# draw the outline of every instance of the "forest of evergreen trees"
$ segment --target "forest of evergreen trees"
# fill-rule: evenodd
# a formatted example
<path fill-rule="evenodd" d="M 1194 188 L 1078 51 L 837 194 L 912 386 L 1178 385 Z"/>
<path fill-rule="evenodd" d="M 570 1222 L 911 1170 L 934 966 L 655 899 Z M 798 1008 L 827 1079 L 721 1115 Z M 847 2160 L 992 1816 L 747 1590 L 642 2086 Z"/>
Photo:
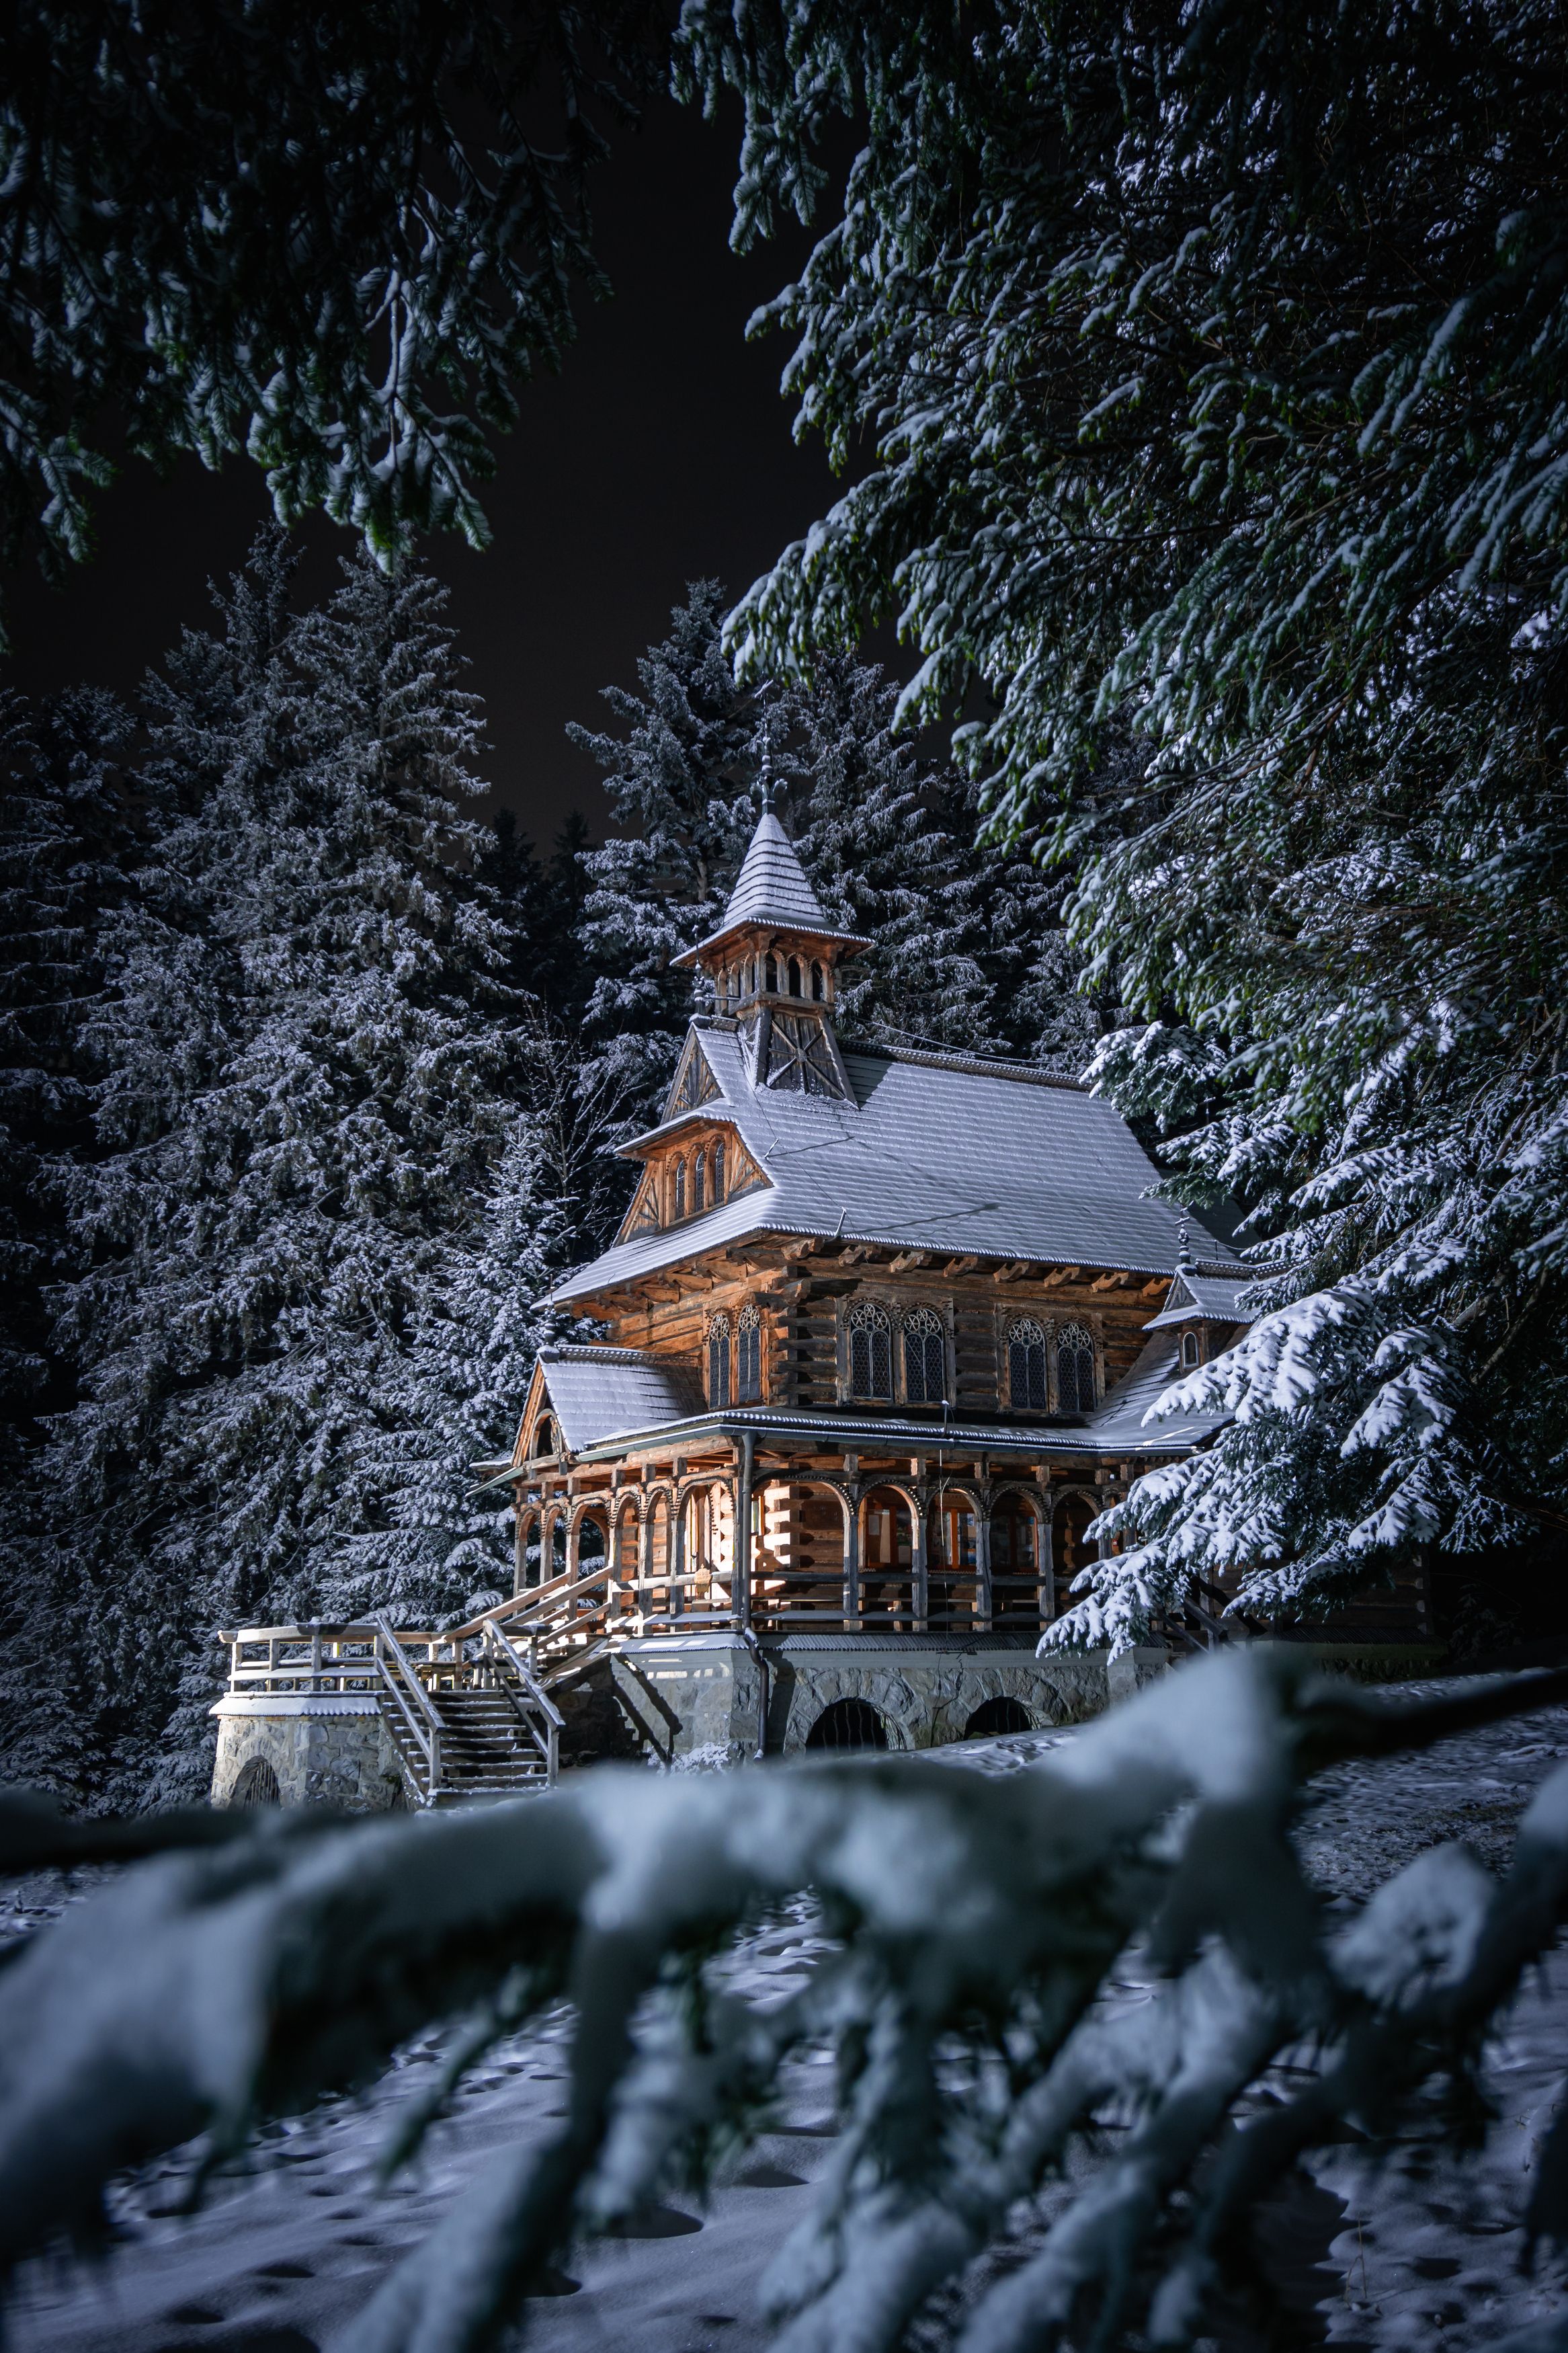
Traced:
<path fill-rule="evenodd" d="M 483 723 L 432 579 L 354 558 L 325 604 L 298 611 L 288 542 L 267 533 L 204 631 L 187 630 L 132 711 L 88 688 L 52 705 L 7 702 L 4 833 L 3 1380 L 6 1552 L 0 1772 L 85 1802 L 126 1804 L 204 1788 L 216 1626 L 395 1608 L 417 1621 L 471 1608 L 510 1577 L 506 1513 L 470 1500 L 472 1461 L 510 1445 L 535 1347 L 566 1324 L 546 1303 L 552 1275 L 605 1241 L 625 1208 L 626 1168 L 605 1148 L 653 1117 L 694 998 L 671 959 L 714 926 L 756 818 L 755 781 L 765 763 L 824 899 L 844 926 L 873 936 L 845 1004 L 845 1034 L 1086 1062 L 1098 1028 L 1058 926 L 1059 876 L 982 847 L 973 790 L 891 731 L 895 691 L 874 667 L 839 656 L 805 686 L 738 686 L 721 643 L 725 597 L 701 583 L 641 664 L 638 691 L 608 689 L 612 733 L 574 732 L 602 772 L 618 830 L 597 847 L 577 817 L 542 855 L 506 810 L 484 822 Z"/>

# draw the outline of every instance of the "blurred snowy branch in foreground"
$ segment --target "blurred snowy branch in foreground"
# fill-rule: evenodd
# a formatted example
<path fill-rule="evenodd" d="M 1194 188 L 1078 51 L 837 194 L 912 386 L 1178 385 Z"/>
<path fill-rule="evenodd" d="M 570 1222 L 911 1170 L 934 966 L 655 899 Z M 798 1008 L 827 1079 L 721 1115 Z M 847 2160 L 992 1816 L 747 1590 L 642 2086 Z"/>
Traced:
<path fill-rule="evenodd" d="M 1453 2142 L 1485 2130 L 1484 2037 L 1568 1907 L 1568 1767 L 1541 1788 L 1500 1883 L 1458 1845 L 1431 1849 L 1383 1885 L 1348 1929 L 1330 1930 L 1289 1836 L 1305 1778 L 1339 1759 L 1385 1755 L 1564 1696 L 1568 1673 L 1473 1683 L 1445 1697 L 1388 1702 L 1328 1681 L 1288 1651 L 1251 1650 L 1184 1667 L 1028 1768 L 996 1781 L 910 1759 L 858 1760 L 670 1778 L 608 1768 L 519 1805 L 388 1823 L 227 1818 L 235 1834 L 214 1851 L 215 1817 L 169 1818 L 170 1847 L 66 1914 L 0 1975 L 0 2257 L 8 2262 L 99 2228 L 103 2185 L 120 2169 L 206 2132 L 216 2162 L 264 2116 L 305 2108 L 327 2088 L 372 2079 L 401 2041 L 434 2018 L 457 2019 L 447 2085 L 501 2035 L 565 1993 L 577 2014 L 568 2109 L 554 2139 L 498 2153 L 481 2180 L 384 2284 L 340 2341 L 343 2353 L 458 2353 L 495 2337 L 548 2263 L 679 2180 L 710 2179 L 763 2126 L 784 2058 L 805 2041 L 836 2045 L 843 2129 L 814 2207 L 763 2285 L 786 2353 L 884 2353 L 930 2296 L 1035 2216 L 1026 2251 L 970 2297 L 962 2353 L 1026 2353 L 1085 2316 L 1166 2345 L 1189 2341 L 1244 2219 L 1302 2152 L 1344 2135 L 1416 2125 Z M 737 1936 L 806 1888 L 838 1942 L 805 1987 L 766 2009 L 724 1963 Z M 1568 2133 L 1559 2126 L 1542 2153 L 1528 2228 L 1568 2236 Z M 21 1802 L 0 1818 L 0 1845 L 47 1859 L 47 1820 Z M 1296 2061 L 1273 2103 L 1245 2096 L 1280 2058 Z M 1119 1997 L 1131 1950 L 1150 1998 Z M 1046 2226 L 1032 2201 L 1054 2184 Z"/>

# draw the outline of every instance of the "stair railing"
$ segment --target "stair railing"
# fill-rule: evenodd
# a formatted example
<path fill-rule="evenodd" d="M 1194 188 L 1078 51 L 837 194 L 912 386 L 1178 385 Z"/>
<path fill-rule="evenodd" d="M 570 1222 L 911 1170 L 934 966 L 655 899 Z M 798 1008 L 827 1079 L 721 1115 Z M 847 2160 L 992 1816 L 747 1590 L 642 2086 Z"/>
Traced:
<path fill-rule="evenodd" d="M 426 1767 L 426 1786 L 421 1794 L 426 1804 L 434 1804 L 442 1788 L 441 1718 L 412 1661 L 384 1612 L 377 1612 L 371 1620 L 376 1630 L 375 1662 L 384 1684 L 396 1705 Z"/>
<path fill-rule="evenodd" d="M 528 1661 L 492 1616 L 482 1620 L 481 1638 L 484 1654 L 503 1676 L 510 1676 L 521 1688 L 525 1697 L 520 1710 L 524 1725 L 545 1764 L 548 1786 L 553 1787 L 558 1779 L 560 1736 L 565 1721 L 537 1679 Z M 543 1718 L 542 1734 L 538 1719 Z"/>

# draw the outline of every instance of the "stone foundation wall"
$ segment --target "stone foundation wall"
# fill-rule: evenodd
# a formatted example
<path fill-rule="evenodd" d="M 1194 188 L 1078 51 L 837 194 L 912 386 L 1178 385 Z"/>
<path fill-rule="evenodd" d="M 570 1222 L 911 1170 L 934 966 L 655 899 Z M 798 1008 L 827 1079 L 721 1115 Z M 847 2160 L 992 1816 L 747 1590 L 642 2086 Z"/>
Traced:
<path fill-rule="evenodd" d="M 327 1806 L 352 1811 L 378 1811 L 401 1807 L 405 1801 L 398 1756 L 374 1699 L 325 1694 L 315 1698 L 227 1696 L 211 1711 L 219 1723 L 211 1802 L 229 1804 L 247 1766 L 256 1759 L 271 1767 L 282 1804 Z"/>
<path fill-rule="evenodd" d="M 763 1661 L 733 1633 L 630 1641 L 608 1664 L 609 1680 L 637 1745 L 668 1762 L 698 1757 L 738 1762 L 755 1754 L 764 1666 L 767 1684 L 766 1755 L 788 1754 L 805 1747 L 817 1718 L 840 1699 L 861 1700 L 876 1710 L 890 1749 L 921 1750 L 964 1737 L 971 1719 L 988 1700 L 1009 1699 L 1020 1704 L 1037 1729 L 1091 1717 L 1165 1667 L 1163 1651 L 1135 1651 L 1112 1663 L 1102 1651 L 1037 1659 L 1031 1650 L 973 1640 L 961 1644 L 936 1638 L 792 1637 L 762 1645 Z"/>

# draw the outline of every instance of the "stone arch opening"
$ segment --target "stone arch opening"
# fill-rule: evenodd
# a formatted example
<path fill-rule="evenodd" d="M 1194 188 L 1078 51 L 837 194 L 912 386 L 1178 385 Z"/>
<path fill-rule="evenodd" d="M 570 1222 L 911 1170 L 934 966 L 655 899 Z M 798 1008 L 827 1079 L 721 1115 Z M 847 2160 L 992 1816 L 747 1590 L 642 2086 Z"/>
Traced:
<path fill-rule="evenodd" d="M 819 1751 L 886 1750 L 889 1746 L 884 1719 L 868 1701 L 858 1697 L 837 1700 L 821 1713 L 812 1726 L 805 1744 L 807 1749 Z"/>
<path fill-rule="evenodd" d="M 1001 1694 L 984 1703 L 969 1716 L 963 1736 L 967 1739 L 998 1736 L 1032 1731 L 1035 1727 L 1028 1714 L 1020 1702 L 1010 1696 Z"/>
<path fill-rule="evenodd" d="M 230 1803 L 237 1807 L 259 1806 L 278 1806 L 281 1804 L 281 1791 L 277 1773 L 272 1764 L 264 1757 L 253 1757 L 245 1763 L 237 1778 L 231 1793 Z"/>

